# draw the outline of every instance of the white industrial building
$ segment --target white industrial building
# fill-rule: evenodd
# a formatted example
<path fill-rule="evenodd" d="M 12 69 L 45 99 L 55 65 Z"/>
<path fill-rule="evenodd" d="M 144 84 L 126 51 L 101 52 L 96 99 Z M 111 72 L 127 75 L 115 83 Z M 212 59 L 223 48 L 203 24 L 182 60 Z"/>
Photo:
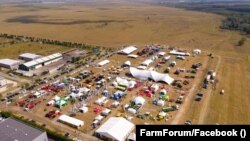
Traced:
<path fill-rule="evenodd" d="M 137 48 L 133 46 L 129 46 L 127 47 L 126 47 L 119 51 L 118 53 L 121 54 L 127 55 L 135 51 L 136 49 L 137 51 Z"/>
<path fill-rule="evenodd" d="M 20 64 L 19 67 L 20 70 L 27 71 L 37 69 L 50 64 L 58 61 L 62 59 L 63 59 L 63 57 L 61 53 L 56 53 L 54 54 L 40 58 L 27 62 L 23 64 Z"/>
<path fill-rule="evenodd" d="M 19 60 L 7 59 L 0 59 L 0 67 L 11 69 L 14 69 L 18 67 L 18 66 L 21 62 Z"/>
<path fill-rule="evenodd" d="M 42 57 L 43 56 L 31 53 L 24 53 L 20 55 L 19 54 L 19 59 L 27 61 L 31 61 Z"/>
<path fill-rule="evenodd" d="M 84 125 L 84 121 L 78 119 L 65 115 L 61 115 L 58 119 L 59 121 L 66 124 L 76 128 L 82 127 Z"/>
<path fill-rule="evenodd" d="M 97 129 L 95 133 L 97 137 L 101 137 L 100 138 L 105 140 L 120 141 L 125 141 L 133 130 L 134 130 L 135 126 L 134 124 L 125 119 L 121 117 L 111 117 L 102 125 L 101 125 L 99 129 Z"/>

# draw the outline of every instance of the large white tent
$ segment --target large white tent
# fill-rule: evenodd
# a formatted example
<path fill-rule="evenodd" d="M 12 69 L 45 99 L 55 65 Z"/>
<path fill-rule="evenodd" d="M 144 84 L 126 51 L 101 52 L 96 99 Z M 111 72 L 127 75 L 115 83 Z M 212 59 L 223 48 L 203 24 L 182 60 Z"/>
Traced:
<path fill-rule="evenodd" d="M 122 54 L 123 54 L 127 55 L 131 53 L 136 50 L 137 50 L 137 48 L 133 46 L 129 46 L 124 48 L 117 53 Z"/>
<path fill-rule="evenodd" d="M 154 71 L 144 70 L 140 70 L 136 68 L 132 67 L 130 67 L 130 73 L 131 73 L 133 77 L 144 80 L 147 80 L 149 78 L 155 81 L 156 82 L 160 81 L 164 82 L 168 84 L 170 84 L 175 80 L 167 74 L 157 73 L 159 72 Z"/>
<path fill-rule="evenodd" d="M 100 128 L 96 130 L 96 135 L 102 138 L 108 138 L 112 140 L 123 141 L 127 140 L 126 139 L 135 127 L 135 125 L 127 120 L 121 117 L 112 117 L 108 119 Z"/>
<path fill-rule="evenodd" d="M 62 122 L 70 125 L 71 126 L 76 127 L 80 127 L 84 125 L 84 121 L 77 119 L 66 115 L 62 115 L 57 119 Z"/>

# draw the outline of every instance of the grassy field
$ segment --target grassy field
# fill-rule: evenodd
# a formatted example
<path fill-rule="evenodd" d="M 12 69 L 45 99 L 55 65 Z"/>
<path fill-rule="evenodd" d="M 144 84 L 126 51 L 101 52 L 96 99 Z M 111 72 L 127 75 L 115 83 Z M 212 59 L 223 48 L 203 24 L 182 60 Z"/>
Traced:
<path fill-rule="evenodd" d="M 47 55 L 58 52 L 63 52 L 67 50 L 69 50 L 69 48 L 60 46 L 51 45 L 47 45 L 35 43 L 27 43 L 17 42 L 19 43 L 10 44 L 0 45 L 0 59 L 3 58 L 17 58 L 21 53 L 25 53 L 29 52 L 30 53 L 34 53 L 42 55 Z"/>
<path fill-rule="evenodd" d="M 211 52 L 221 56 L 221 63 L 218 70 L 218 76 L 219 82 L 216 90 L 212 92 L 211 100 L 209 98 L 208 110 L 203 123 L 250 123 L 250 115 L 249 110 L 250 96 L 248 83 L 250 80 L 250 61 L 249 57 L 250 47 L 249 37 L 243 47 L 236 46 L 237 42 L 243 37 L 239 33 L 235 32 L 220 30 L 219 26 L 223 17 L 217 15 L 199 12 L 195 12 L 172 8 L 154 5 L 140 4 L 104 4 L 100 5 L 96 4 L 77 4 L 73 5 L 34 5 L 32 6 L 2 5 L 0 9 L 0 31 L 4 33 L 23 35 L 70 41 L 74 41 L 97 45 L 102 45 L 112 47 L 117 47 L 127 44 L 144 45 L 150 43 L 155 43 L 172 45 L 183 48 L 199 48 L 207 53 Z M 191 103 L 190 109 L 184 113 L 183 120 L 188 119 L 194 120 L 194 122 L 198 123 L 200 115 L 204 102 L 199 103 Z M 13 55 L 1 49 L 0 54 L 5 57 Z M 37 50 L 26 49 L 29 51 L 41 53 L 41 47 L 38 46 Z M 220 95 L 219 92 L 222 88 L 225 89 L 225 95 Z"/>

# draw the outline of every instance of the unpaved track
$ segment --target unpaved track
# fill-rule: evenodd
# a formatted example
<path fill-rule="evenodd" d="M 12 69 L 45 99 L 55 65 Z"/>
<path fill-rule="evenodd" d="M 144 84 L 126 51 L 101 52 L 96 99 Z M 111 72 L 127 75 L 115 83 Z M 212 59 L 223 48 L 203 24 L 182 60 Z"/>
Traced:
<path fill-rule="evenodd" d="M 207 95 L 206 100 L 205 100 L 201 110 L 198 122 L 198 124 L 204 124 L 204 121 L 208 111 L 209 103 L 210 105 L 210 101 L 212 94 L 213 90 L 214 89 L 210 88 L 207 93 Z M 218 61 L 215 69 L 215 72 L 218 72 L 218 70 L 221 64 L 221 56 L 215 56 L 218 57 Z"/>

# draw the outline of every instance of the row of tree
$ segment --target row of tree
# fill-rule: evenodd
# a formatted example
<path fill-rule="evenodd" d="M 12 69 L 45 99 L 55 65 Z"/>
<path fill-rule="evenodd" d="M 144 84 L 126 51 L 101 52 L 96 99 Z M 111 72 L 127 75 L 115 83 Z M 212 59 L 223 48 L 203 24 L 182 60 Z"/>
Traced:
<path fill-rule="evenodd" d="M 48 39 L 43 38 L 31 37 L 20 35 L 13 35 L 4 33 L 0 33 L 0 37 L 11 39 L 12 39 L 20 41 L 24 41 L 35 42 L 43 44 L 58 45 L 66 47 L 71 47 L 83 49 L 88 50 L 93 50 L 97 48 L 102 49 L 108 49 L 103 47 L 97 46 L 89 45 L 82 43 L 73 42 L 67 41 L 63 41 Z"/>

